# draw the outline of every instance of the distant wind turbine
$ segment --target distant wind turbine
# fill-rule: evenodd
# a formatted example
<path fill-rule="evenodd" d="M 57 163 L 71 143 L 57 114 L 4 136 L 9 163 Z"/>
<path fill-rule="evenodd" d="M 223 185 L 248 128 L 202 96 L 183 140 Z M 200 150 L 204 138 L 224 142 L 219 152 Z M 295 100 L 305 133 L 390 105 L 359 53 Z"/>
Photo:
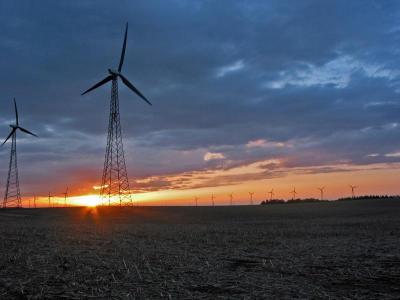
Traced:
<path fill-rule="evenodd" d="M 291 190 L 291 192 L 293 196 L 292 195 L 292 200 L 294 200 L 297 194 L 295 187 L 292 192 Z"/>
<path fill-rule="evenodd" d="M 198 197 L 194 197 L 195 203 L 196 208 L 198 205 Z"/>
<path fill-rule="evenodd" d="M 64 194 L 64 207 L 67 207 L 67 202 L 68 190 L 68 186 L 63 194 L 62 192 L 63 196 Z"/>
<path fill-rule="evenodd" d="M 355 192 L 354 192 L 357 187 L 358 189 L 358 186 L 349 185 L 349 186 L 351 190 L 352 198 L 356 197 L 355 196 Z"/>
<path fill-rule="evenodd" d="M 274 189 L 273 189 L 269 192 L 270 196 L 270 201 L 271 201 L 274 195 Z"/>
<path fill-rule="evenodd" d="M 49 191 L 48 196 L 48 206 L 51 207 L 52 207 L 51 202 L 51 198 L 53 197 Z"/>
<path fill-rule="evenodd" d="M 36 195 L 34 195 L 34 208 L 36 208 Z"/>
<path fill-rule="evenodd" d="M 212 206 L 215 206 L 215 202 L 214 201 L 215 197 L 213 193 L 211 196 Z"/>
<path fill-rule="evenodd" d="M 249 192 L 250 198 L 250 204 L 253 205 L 253 198 L 254 192 Z"/>
<path fill-rule="evenodd" d="M 15 120 L 15 124 L 8 125 L 12 128 L 11 131 L 5 140 L 2 145 L 4 145 L 11 136 L 12 142 L 10 155 L 9 166 L 7 181 L 6 189 L 4 198 L 3 203 L 3 209 L 9 206 L 22 207 L 21 200 L 18 171 L 17 160 L 17 151 L 16 147 L 17 135 L 17 129 L 27 134 L 37 137 L 37 135 L 20 126 L 19 123 L 18 111 L 16 101 L 14 97 Z"/>
<path fill-rule="evenodd" d="M 233 203 L 233 193 L 231 193 L 232 194 L 229 194 L 230 200 L 230 204 L 232 207 Z"/>
<path fill-rule="evenodd" d="M 320 192 L 320 196 L 321 202 L 324 198 L 323 195 L 324 197 L 324 192 L 325 186 L 323 187 L 317 188 Z"/>

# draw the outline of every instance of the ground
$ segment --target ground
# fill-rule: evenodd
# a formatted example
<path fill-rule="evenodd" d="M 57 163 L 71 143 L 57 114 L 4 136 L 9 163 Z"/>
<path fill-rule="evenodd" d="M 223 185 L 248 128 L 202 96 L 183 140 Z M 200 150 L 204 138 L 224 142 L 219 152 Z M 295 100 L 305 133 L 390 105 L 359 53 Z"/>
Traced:
<path fill-rule="evenodd" d="M 0 299 L 63 299 L 159 299 L 288 299 L 293 298 L 332 299 L 355 298 L 400 299 L 400 199 L 379 199 L 326 203 L 281 204 L 267 206 L 193 207 L 82 208 L 24 209 L 0 210 Z"/>

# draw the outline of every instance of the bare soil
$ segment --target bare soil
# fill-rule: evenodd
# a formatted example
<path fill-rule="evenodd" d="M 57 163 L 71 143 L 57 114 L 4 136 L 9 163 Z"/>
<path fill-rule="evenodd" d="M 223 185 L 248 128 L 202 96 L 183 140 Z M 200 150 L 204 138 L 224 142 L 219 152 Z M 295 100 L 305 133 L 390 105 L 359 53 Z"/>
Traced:
<path fill-rule="evenodd" d="M 400 199 L 381 199 L 328 203 L 306 203 L 286 205 L 221 207 L 167 207 L 19 209 L 0 210 L 0 299 L 242 299 L 345 299 L 400 299 Z"/>

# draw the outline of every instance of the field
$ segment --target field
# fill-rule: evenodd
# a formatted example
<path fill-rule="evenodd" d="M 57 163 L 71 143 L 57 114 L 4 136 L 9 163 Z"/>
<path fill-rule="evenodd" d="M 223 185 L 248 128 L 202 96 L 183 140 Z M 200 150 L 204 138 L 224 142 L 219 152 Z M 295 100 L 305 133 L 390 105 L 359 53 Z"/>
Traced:
<path fill-rule="evenodd" d="M 111 299 L 226 299 L 355 298 L 400 299 L 400 199 L 381 199 L 326 203 L 307 203 L 286 205 L 227 207 L 175 207 L 28 209 L 0 210 L 0 299 L 63 299 Z"/>

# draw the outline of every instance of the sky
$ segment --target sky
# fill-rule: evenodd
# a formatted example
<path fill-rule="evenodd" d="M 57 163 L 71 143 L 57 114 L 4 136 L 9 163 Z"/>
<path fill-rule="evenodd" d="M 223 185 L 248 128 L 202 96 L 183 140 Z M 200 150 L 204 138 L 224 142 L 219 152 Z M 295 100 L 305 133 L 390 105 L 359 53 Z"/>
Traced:
<path fill-rule="evenodd" d="M 39 138 L 18 133 L 18 157 L 21 192 L 25 200 L 34 195 L 45 197 L 49 192 L 59 197 L 68 185 L 72 197 L 99 193 L 92 187 L 100 185 L 105 150 L 109 108 L 110 85 L 106 85 L 84 96 L 79 94 L 107 75 L 107 68 L 116 68 L 119 61 L 125 23 L 129 22 L 128 42 L 123 72 L 154 105 L 149 106 L 120 83 L 119 94 L 126 164 L 135 199 L 145 204 L 192 204 L 195 196 L 199 197 L 199 204 L 209 204 L 212 192 L 218 204 L 227 204 L 231 192 L 238 203 L 247 203 L 252 191 L 256 202 L 265 199 L 272 188 L 277 198 L 291 198 L 290 192 L 295 186 L 299 197 L 320 197 L 317 187 L 326 186 L 325 197 L 329 199 L 350 195 L 349 184 L 357 185 L 357 194 L 399 194 L 400 156 L 400 3 L 396 1 L 257 1 L 185 1 L 181 0 L 123 1 L 62 1 L 0 1 L 0 98 L 0 136 L 6 137 L 14 120 L 12 98 L 17 98 L 21 125 L 36 133 Z M 9 142 L 0 149 L 0 193 L 4 194 L 10 147 Z"/>

